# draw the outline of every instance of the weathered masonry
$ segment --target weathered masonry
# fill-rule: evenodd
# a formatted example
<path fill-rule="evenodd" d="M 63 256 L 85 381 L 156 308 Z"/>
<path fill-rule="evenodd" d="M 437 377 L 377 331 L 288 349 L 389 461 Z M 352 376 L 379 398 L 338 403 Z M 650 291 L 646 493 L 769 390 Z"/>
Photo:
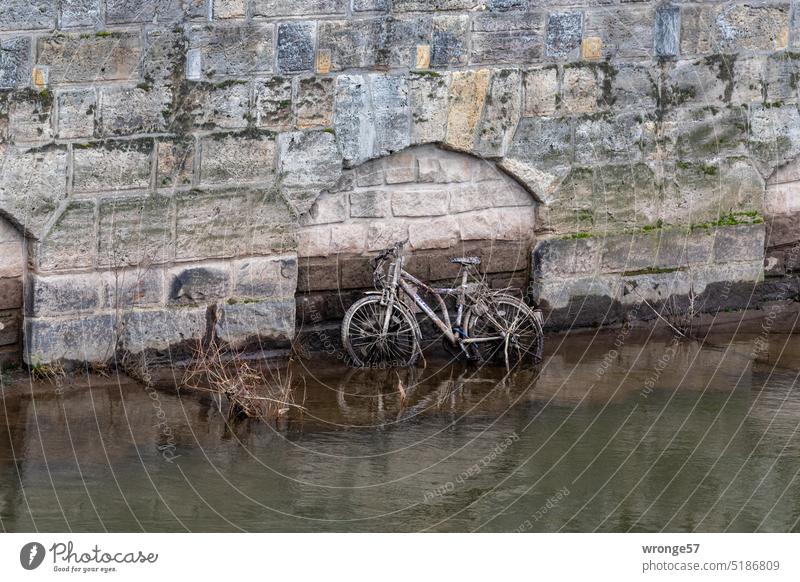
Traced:
<path fill-rule="evenodd" d="M 745 289 L 780 278 L 786 295 L 795 283 L 783 277 L 797 270 L 797 218 L 800 211 L 799 4 L 787 1 L 677 2 L 594 0 L 7 0 L 0 4 L 0 313 L 0 353 L 23 350 L 27 362 L 104 361 L 117 352 L 171 354 L 178 346 L 212 332 L 236 344 L 287 345 L 307 318 L 334 318 L 366 279 L 365 260 L 377 246 L 405 234 L 411 240 L 418 274 L 432 279 L 449 277 L 445 260 L 450 253 L 480 252 L 492 284 L 529 288 L 547 310 L 550 326 L 618 321 L 640 296 L 654 302 L 697 295 L 726 308 L 747 306 Z"/>

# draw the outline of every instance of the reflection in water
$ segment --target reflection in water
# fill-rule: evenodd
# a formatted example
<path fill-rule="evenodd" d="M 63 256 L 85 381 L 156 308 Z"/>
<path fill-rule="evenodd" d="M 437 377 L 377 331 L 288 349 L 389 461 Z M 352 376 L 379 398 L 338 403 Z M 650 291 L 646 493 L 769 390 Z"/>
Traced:
<path fill-rule="evenodd" d="M 434 362 L 414 370 L 352 370 L 335 363 L 316 362 L 295 375 L 307 411 L 292 411 L 278 426 L 246 421 L 229 427 L 211 399 L 169 390 L 150 392 L 125 379 L 85 377 L 58 395 L 51 387 L 23 385 L 4 389 L 0 431 L 0 523 L 5 531 L 183 531 L 249 530 L 254 531 L 418 531 L 593 531 L 710 531 L 797 530 L 800 517 L 800 447 L 797 436 L 800 406 L 795 388 L 800 352 L 789 336 L 772 335 L 765 349 L 753 350 L 755 337 L 711 338 L 708 344 L 659 340 L 633 334 L 618 346 L 613 333 L 554 337 L 541 370 L 506 371 Z"/>

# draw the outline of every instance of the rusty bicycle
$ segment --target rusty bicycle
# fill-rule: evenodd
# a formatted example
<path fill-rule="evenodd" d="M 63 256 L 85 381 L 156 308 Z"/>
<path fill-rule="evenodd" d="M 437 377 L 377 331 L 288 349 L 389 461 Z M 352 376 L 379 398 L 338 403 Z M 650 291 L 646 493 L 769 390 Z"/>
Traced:
<path fill-rule="evenodd" d="M 360 367 L 391 366 L 413 366 L 421 355 L 422 332 L 412 308 L 403 300 L 401 293 L 420 309 L 442 333 L 444 341 L 469 360 L 483 362 L 502 361 L 507 368 L 523 362 L 540 363 L 542 358 L 543 337 L 541 312 L 505 291 L 492 290 L 476 269 L 481 261 L 479 257 L 460 257 L 451 259 L 451 263 L 460 265 L 459 276 L 460 284 L 453 287 L 433 288 L 404 270 L 404 240 L 384 251 L 371 260 L 376 291 L 369 292 L 348 309 L 342 323 L 342 340 L 353 365 Z M 439 314 L 419 295 L 418 288 L 435 298 Z M 446 298 L 455 299 L 455 312 L 452 321 Z"/>

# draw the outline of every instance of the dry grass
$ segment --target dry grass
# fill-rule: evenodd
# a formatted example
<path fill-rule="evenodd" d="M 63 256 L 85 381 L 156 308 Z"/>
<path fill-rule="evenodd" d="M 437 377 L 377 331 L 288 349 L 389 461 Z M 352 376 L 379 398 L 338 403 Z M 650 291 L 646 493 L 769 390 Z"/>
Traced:
<path fill-rule="evenodd" d="M 273 420 L 285 416 L 291 409 L 304 410 L 301 402 L 296 402 L 291 363 L 284 373 L 273 368 L 265 371 L 245 359 L 242 354 L 233 349 L 212 340 L 205 343 L 200 342 L 193 350 L 192 360 L 183 377 L 182 387 L 209 392 L 216 396 L 221 411 L 223 407 L 223 397 L 227 402 L 227 415 L 230 420 L 245 418 L 253 418 L 265 421 Z"/>

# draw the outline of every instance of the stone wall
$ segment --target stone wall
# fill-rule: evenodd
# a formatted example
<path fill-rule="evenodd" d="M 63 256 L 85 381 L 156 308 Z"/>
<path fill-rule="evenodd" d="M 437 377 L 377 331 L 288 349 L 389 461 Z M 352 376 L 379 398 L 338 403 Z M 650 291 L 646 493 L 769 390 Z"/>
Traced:
<path fill-rule="evenodd" d="M 6 0 L 0 8 L 0 212 L 30 238 L 26 340 L 28 361 L 101 359 L 114 351 L 161 351 L 207 332 L 211 315 L 227 323 L 227 339 L 284 343 L 294 334 L 293 283 L 303 279 L 298 259 L 320 235 L 312 223 L 324 202 L 337 197 L 342 176 L 362 164 L 430 144 L 492 162 L 537 202 L 535 233 L 540 245 L 600 238 L 603 256 L 626 251 L 625 241 L 640 234 L 672 240 L 673 232 L 685 232 L 688 245 L 704 225 L 746 247 L 757 235 L 751 227 L 766 220 L 770 248 L 785 253 L 797 237 L 791 206 L 771 201 L 794 200 L 798 184 L 780 173 L 800 155 L 798 88 L 800 5 L 788 1 L 452 0 Z M 583 287 L 542 262 L 549 256 L 544 245 L 534 260 L 535 298 L 548 305 L 565 305 L 556 285 L 562 276 L 571 303 L 582 302 Z M 272 275 L 264 285 L 238 284 L 243 264 Z M 763 273 L 750 268 L 725 271 L 738 282 L 758 282 Z M 625 266 L 596 271 L 613 276 L 642 269 Z M 462 247 L 462 223 L 445 249 Z M 453 225 L 450 208 L 436 220 Z M 330 230 L 352 228 L 353 216 Z M 193 290 L 173 295 L 185 282 Z"/>
<path fill-rule="evenodd" d="M 20 343 L 22 335 L 23 279 L 25 268 L 25 252 L 23 238 L 20 232 L 6 220 L 0 216 L 0 268 L 0 365 L 17 363 L 20 358 Z"/>

